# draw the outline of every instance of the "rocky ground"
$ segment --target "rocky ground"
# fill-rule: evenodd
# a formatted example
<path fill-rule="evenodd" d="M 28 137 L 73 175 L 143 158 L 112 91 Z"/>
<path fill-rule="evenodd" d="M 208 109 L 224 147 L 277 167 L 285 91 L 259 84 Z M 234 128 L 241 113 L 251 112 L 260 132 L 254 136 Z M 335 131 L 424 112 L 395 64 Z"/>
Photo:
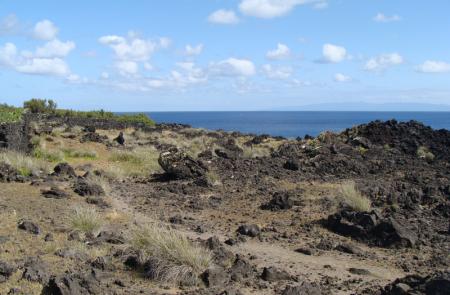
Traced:
<path fill-rule="evenodd" d="M 101 129 L 62 125 L 55 122 L 41 120 L 31 125 L 28 131 L 34 157 L 17 160 L 17 155 L 0 157 L 0 294 L 340 294 L 450 294 L 450 131 L 434 130 L 417 122 L 399 123 L 395 121 L 375 122 L 351 128 L 339 134 L 325 132 L 314 138 L 287 139 L 194 129 L 180 125 L 160 125 L 153 128 Z M 151 235 L 183 237 L 183 246 L 196 248 L 187 254 L 178 250 L 174 256 L 161 258 L 153 252 L 144 256 L 145 248 L 135 240 L 140 227 L 157 224 Z M 85 215 L 91 216 L 89 225 L 76 223 Z M 350 199 L 344 188 L 349 188 L 357 199 Z M 369 204 L 359 204 L 364 196 L 369 199 Z M 169 252 L 179 246 L 165 244 Z"/>

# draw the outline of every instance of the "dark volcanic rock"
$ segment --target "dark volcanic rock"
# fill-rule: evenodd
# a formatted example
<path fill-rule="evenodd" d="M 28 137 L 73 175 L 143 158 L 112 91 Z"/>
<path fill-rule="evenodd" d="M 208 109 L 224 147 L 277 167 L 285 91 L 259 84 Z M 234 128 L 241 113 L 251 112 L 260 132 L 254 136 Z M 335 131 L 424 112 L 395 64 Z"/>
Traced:
<path fill-rule="evenodd" d="M 7 280 L 17 269 L 18 268 L 14 265 L 3 261 L 0 261 L 0 283 Z"/>
<path fill-rule="evenodd" d="M 305 281 L 301 281 L 300 284 L 293 286 L 289 285 L 282 291 L 281 295 L 321 295 L 323 294 L 320 288 L 319 287 Z"/>
<path fill-rule="evenodd" d="M 216 155 L 222 158 L 235 160 L 241 157 L 243 153 L 243 150 L 239 147 L 236 144 L 235 140 L 231 138 L 226 141 L 221 143 L 219 148 L 215 149 L 214 151 Z"/>
<path fill-rule="evenodd" d="M 291 279 L 291 275 L 285 271 L 284 270 L 280 270 L 276 268 L 272 267 L 265 267 L 261 275 L 261 278 L 266 281 L 271 282 L 279 281 L 283 280 L 287 280 Z"/>
<path fill-rule="evenodd" d="M 105 142 L 108 138 L 107 136 L 103 136 L 97 133 L 93 132 L 88 132 L 81 137 L 80 141 L 81 143 L 88 142 L 96 142 L 101 143 Z"/>
<path fill-rule="evenodd" d="M 450 288 L 450 274 L 449 270 L 444 272 L 437 272 L 428 276 L 424 277 L 417 275 L 410 275 L 396 280 L 392 283 L 388 285 L 382 290 L 381 295 L 400 295 L 404 294 L 425 295 L 445 295 L 449 294 Z"/>
<path fill-rule="evenodd" d="M 24 264 L 25 268 L 23 273 L 22 278 L 29 281 L 43 283 L 49 280 L 50 275 L 48 272 L 50 268 L 47 264 L 38 258 L 34 257 L 30 257 Z"/>
<path fill-rule="evenodd" d="M 214 236 L 207 239 L 204 243 L 207 249 L 211 250 L 211 251 L 213 255 L 214 262 L 218 265 L 222 266 L 226 266 L 230 264 L 229 263 L 235 259 L 235 255 L 230 251 L 226 249 L 224 245 L 222 244 L 218 238 Z"/>
<path fill-rule="evenodd" d="M 86 275 L 76 274 L 63 274 L 65 275 L 50 278 L 44 287 L 41 295 L 74 295 L 97 294 L 105 294 L 101 289 L 99 282 L 90 274 Z"/>
<path fill-rule="evenodd" d="M 293 205 L 293 201 L 290 198 L 290 193 L 288 192 L 276 192 L 273 196 L 270 202 L 261 206 L 262 209 L 267 210 L 277 211 L 278 210 L 284 210 L 291 209 Z"/>
<path fill-rule="evenodd" d="M 25 220 L 21 220 L 20 222 L 19 220 L 18 227 L 19 229 L 24 230 L 28 232 L 36 235 L 40 234 L 41 231 L 39 226 L 35 223 L 31 221 Z"/>
<path fill-rule="evenodd" d="M 69 197 L 69 194 L 63 190 L 57 187 L 52 187 L 48 190 L 46 190 L 42 191 L 42 195 L 47 198 L 61 199 L 65 199 Z"/>
<path fill-rule="evenodd" d="M 414 246 L 417 240 L 416 234 L 407 229 L 392 218 L 383 218 L 380 214 L 375 211 L 369 212 L 358 212 L 347 210 L 343 210 L 328 217 L 327 226 L 333 231 L 342 235 L 351 237 L 357 240 L 363 241 L 373 245 L 384 247 L 410 247 Z"/>
<path fill-rule="evenodd" d="M 90 182 L 82 178 L 78 179 L 74 186 L 74 192 L 81 196 L 101 196 L 105 194 L 105 192 L 102 187 L 98 184 Z"/>
<path fill-rule="evenodd" d="M 16 169 L 9 165 L 9 164 L 3 162 L 1 163 L 0 164 L 0 182 L 7 182 L 16 181 L 19 173 Z"/>
<path fill-rule="evenodd" d="M 253 277 L 253 269 L 250 263 L 246 260 L 239 256 L 237 256 L 236 260 L 235 260 L 233 265 L 230 269 L 230 273 L 232 281 L 240 282 L 246 279 Z"/>
<path fill-rule="evenodd" d="M 255 237 L 259 235 L 261 231 L 260 230 L 259 226 L 258 226 L 254 224 L 250 224 L 250 225 L 240 225 L 237 231 L 239 234 L 248 236 L 253 237 Z"/>
<path fill-rule="evenodd" d="M 67 163 L 59 163 L 54 167 L 54 171 L 53 175 L 57 176 L 70 177 L 76 177 L 76 174 L 72 166 L 71 166 Z"/>
<path fill-rule="evenodd" d="M 190 179 L 199 177 L 204 176 L 207 170 L 201 163 L 195 160 L 187 154 L 176 149 L 171 149 L 171 150 L 163 152 L 159 155 L 158 163 L 169 176 L 176 179 Z"/>
<path fill-rule="evenodd" d="M 286 170 L 298 171 L 300 167 L 300 162 L 294 159 L 289 159 L 284 163 L 283 168 L 288 169 Z"/>
<path fill-rule="evenodd" d="M 124 145 L 125 141 L 125 139 L 123 133 L 124 132 L 120 132 L 118 136 L 115 139 L 114 137 L 114 142 L 115 140 L 118 144 L 123 145 Z"/>
<path fill-rule="evenodd" d="M 229 274 L 223 268 L 219 267 L 214 267 L 216 268 L 210 268 L 205 271 L 201 276 L 202 281 L 204 282 L 207 287 L 221 287 L 225 285 L 229 282 L 230 278 Z"/>

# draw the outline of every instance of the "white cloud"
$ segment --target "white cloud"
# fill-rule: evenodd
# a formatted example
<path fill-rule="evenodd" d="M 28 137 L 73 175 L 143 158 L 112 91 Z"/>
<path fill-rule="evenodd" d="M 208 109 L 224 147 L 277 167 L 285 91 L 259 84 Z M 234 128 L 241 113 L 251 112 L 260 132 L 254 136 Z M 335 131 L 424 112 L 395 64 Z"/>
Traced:
<path fill-rule="evenodd" d="M 213 74 L 225 76 L 252 76 L 256 73 L 255 67 L 252 61 L 244 59 L 229 58 L 227 59 L 211 65 L 210 68 Z"/>
<path fill-rule="evenodd" d="M 403 63 L 404 63 L 404 59 L 400 54 L 396 53 L 391 53 L 387 54 L 383 54 L 376 57 L 374 57 L 368 60 L 365 65 L 365 69 L 369 71 L 381 71 L 391 66 L 399 65 Z"/>
<path fill-rule="evenodd" d="M 347 56 L 347 51 L 344 47 L 336 45 L 330 44 L 325 44 L 323 47 L 322 54 L 323 52 L 323 58 L 325 62 L 334 63 L 338 63 L 344 60 Z"/>
<path fill-rule="evenodd" d="M 211 13 L 208 17 L 208 21 L 212 23 L 221 24 L 236 24 L 239 22 L 239 18 L 237 16 L 234 11 L 230 10 L 221 9 Z"/>
<path fill-rule="evenodd" d="M 374 21 L 379 22 L 387 23 L 392 22 L 400 21 L 401 19 L 401 17 L 400 16 L 395 14 L 391 16 L 388 16 L 382 13 L 378 13 L 373 19 Z"/>
<path fill-rule="evenodd" d="M 16 34 L 19 29 L 19 22 L 15 14 L 10 14 L 0 21 L 0 35 Z"/>
<path fill-rule="evenodd" d="M 290 12 L 295 6 L 319 1 L 317 0 L 242 0 L 239 6 L 240 11 L 245 15 L 268 19 L 282 16 Z"/>
<path fill-rule="evenodd" d="M 294 70 L 290 67 L 275 67 L 269 64 L 266 64 L 262 66 L 262 71 L 267 78 L 272 79 L 281 79 L 281 80 L 290 78 Z"/>
<path fill-rule="evenodd" d="M 275 59 L 277 60 L 289 58 L 291 54 L 289 47 L 284 44 L 278 43 L 277 48 L 273 50 L 268 51 L 266 55 L 267 58 L 271 59 Z"/>
<path fill-rule="evenodd" d="M 12 43 L 7 43 L 2 47 L 0 47 L 0 65 L 11 66 L 12 66 L 16 63 L 17 50 L 16 46 Z"/>
<path fill-rule="evenodd" d="M 43 20 L 35 24 L 34 31 L 34 37 L 41 40 L 51 40 L 55 38 L 58 33 L 59 30 L 51 21 L 47 20 Z"/>
<path fill-rule="evenodd" d="M 203 44 L 199 44 L 195 46 L 189 44 L 185 46 L 185 55 L 192 56 L 201 54 L 203 50 Z"/>
<path fill-rule="evenodd" d="M 348 82 L 352 81 L 352 78 L 349 76 L 345 75 L 341 73 L 337 73 L 336 75 L 335 73 L 334 80 L 337 82 Z"/>
<path fill-rule="evenodd" d="M 71 41 L 63 42 L 57 39 L 56 39 L 46 43 L 44 46 L 40 47 L 37 48 L 36 52 L 36 56 L 39 57 L 64 57 L 68 55 L 75 47 L 75 43 Z"/>
<path fill-rule="evenodd" d="M 116 62 L 115 66 L 119 71 L 119 73 L 125 76 L 130 75 L 135 75 L 139 72 L 138 71 L 139 68 L 137 63 L 133 61 L 119 61 L 117 62 Z"/>
<path fill-rule="evenodd" d="M 157 40 L 145 40 L 137 37 L 132 32 L 127 38 L 120 36 L 115 35 L 103 36 L 99 38 L 99 42 L 110 47 L 114 52 L 116 58 L 120 60 L 139 61 L 144 61 L 149 60 L 154 51 L 160 48 L 167 48 L 170 44 L 170 39 L 166 38 L 161 38 Z"/>
<path fill-rule="evenodd" d="M 109 79 L 109 77 L 110 77 L 108 72 L 102 72 L 100 76 L 102 79 Z"/>
<path fill-rule="evenodd" d="M 416 68 L 418 72 L 427 73 L 446 73 L 450 72 L 450 63 L 448 63 L 441 61 L 437 61 L 427 60 L 421 65 L 420 65 Z"/>
<path fill-rule="evenodd" d="M 22 64 L 16 65 L 15 69 L 19 72 L 28 74 L 49 75 L 62 76 L 66 76 L 70 74 L 69 68 L 65 61 L 59 58 L 33 58 L 24 61 Z"/>

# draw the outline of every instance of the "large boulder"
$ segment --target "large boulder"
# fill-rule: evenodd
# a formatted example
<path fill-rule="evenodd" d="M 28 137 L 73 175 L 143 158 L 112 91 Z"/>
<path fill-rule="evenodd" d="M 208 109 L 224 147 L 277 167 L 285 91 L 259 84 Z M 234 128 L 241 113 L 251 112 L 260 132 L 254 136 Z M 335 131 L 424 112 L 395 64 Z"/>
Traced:
<path fill-rule="evenodd" d="M 371 245 L 383 247 L 395 247 L 399 248 L 404 247 L 412 247 L 416 244 L 417 240 L 416 234 L 406 228 L 393 218 L 383 218 L 377 211 L 365 212 L 358 212 L 345 209 L 329 216 L 327 221 L 327 225 L 329 229 L 337 233 L 345 236 L 349 236 L 357 240 L 365 242 Z"/>
<path fill-rule="evenodd" d="M 168 176 L 175 179 L 192 179 L 204 176 L 208 170 L 201 162 L 197 161 L 190 156 L 183 152 L 175 148 L 173 148 L 160 154 L 158 161 L 159 164 Z"/>
<path fill-rule="evenodd" d="M 220 143 L 220 147 L 215 149 L 214 151 L 216 155 L 222 158 L 235 160 L 239 158 L 243 155 L 243 151 L 240 147 L 236 145 L 236 143 L 234 139 L 231 138 L 226 141 Z"/>
<path fill-rule="evenodd" d="M 60 163 L 55 166 L 54 169 L 53 175 L 57 176 L 70 177 L 76 177 L 76 175 L 75 171 L 72 166 L 68 165 L 70 164 L 63 162 L 65 163 Z"/>

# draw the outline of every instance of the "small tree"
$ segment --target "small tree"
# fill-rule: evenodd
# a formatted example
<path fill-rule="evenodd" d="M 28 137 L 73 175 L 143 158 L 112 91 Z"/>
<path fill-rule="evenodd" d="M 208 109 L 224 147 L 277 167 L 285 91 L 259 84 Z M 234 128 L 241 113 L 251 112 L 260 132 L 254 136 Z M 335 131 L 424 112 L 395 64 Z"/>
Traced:
<path fill-rule="evenodd" d="M 32 113 L 52 113 L 55 111 L 57 106 L 56 102 L 52 100 L 40 99 L 33 98 L 33 99 L 24 102 L 24 108 L 27 109 Z"/>

